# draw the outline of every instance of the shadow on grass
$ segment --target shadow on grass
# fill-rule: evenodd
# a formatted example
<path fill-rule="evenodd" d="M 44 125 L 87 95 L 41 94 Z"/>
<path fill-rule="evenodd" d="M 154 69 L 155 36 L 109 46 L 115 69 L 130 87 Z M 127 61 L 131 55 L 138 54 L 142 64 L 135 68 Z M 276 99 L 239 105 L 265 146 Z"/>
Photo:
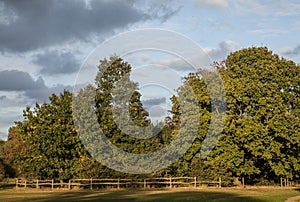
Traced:
<path fill-rule="evenodd" d="M 174 191 L 176 192 L 168 191 L 155 191 L 124 190 L 120 191 L 82 191 L 60 192 L 51 192 L 53 193 L 45 192 L 39 192 L 29 193 L 25 192 L 21 193 L 22 197 L 16 197 L 12 200 L 17 202 L 21 201 L 44 202 L 66 202 L 70 201 L 75 202 L 79 202 L 114 201 L 163 201 L 195 201 L 200 202 L 202 201 L 235 202 L 241 201 L 246 202 L 266 202 L 266 201 L 258 199 L 248 196 L 243 196 L 239 194 L 229 193 L 218 191 Z M 4 200 L 9 202 L 11 200 L 3 198 Z"/>
<path fill-rule="evenodd" d="M 11 189 L 15 187 L 15 184 L 0 184 L 0 190 L 6 190 Z"/>

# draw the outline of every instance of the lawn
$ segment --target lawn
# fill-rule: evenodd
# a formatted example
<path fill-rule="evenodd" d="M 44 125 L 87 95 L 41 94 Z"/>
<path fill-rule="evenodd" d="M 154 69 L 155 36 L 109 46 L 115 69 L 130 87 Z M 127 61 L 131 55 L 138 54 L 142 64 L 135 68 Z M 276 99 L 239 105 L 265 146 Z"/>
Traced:
<path fill-rule="evenodd" d="M 75 202 L 115 201 L 163 201 L 198 201 L 233 202 L 241 201 L 244 202 L 284 202 L 287 198 L 300 195 L 300 191 L 295 189 L 255 188 L 240 189 L 228 188 L 223 188 L 221 189 L 199 189 L 187 190 L 183 189 L 163 190 L 110 190 L 90 191 L 80 190 L 64 191 L 60 190 L 52 191 L 43 191 L 15 189 L 10 189 L 0 190 L 0 202 L 18 202 L 22 201 L 43 202 L 66 202 L 70 201 Z"/>

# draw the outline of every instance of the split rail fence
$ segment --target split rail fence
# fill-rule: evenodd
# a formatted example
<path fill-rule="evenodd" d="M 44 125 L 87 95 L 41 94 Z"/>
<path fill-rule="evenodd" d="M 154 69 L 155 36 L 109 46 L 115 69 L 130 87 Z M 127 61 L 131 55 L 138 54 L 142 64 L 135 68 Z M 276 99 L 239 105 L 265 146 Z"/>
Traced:
<path fill-rule="evenodd" d="M 167 178 L 156 178 L 134 179 L 71 179 L 67 182 L 56 182 L 53 180 L 36 180 L 16 179 L 16 186 L 17 188 L 21 187 L 26 188 L 38 188 L 45 187 L 53 189 L 56 188 L 66 188 L 71 189 L 75 187 L 84 188 L 94 189 L 107 188 L 114 188 L 118 189 L 123 188 L 145 188 L 143 189 L 152 188 L 165 188 L 188 187 L 192 187 L 197 188 L 195 187 L 210 186 L 221 187 L 221 178 L 217 181 L 202 181 L 194 177 L 171 177 Z"/>

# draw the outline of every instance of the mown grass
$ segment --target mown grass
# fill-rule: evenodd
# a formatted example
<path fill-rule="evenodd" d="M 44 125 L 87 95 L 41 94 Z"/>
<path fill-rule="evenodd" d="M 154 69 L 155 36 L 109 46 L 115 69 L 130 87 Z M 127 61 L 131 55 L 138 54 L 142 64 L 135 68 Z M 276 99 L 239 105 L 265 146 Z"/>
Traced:
<path fill-rule="evenodd" d="M 95 191 L 80 190 L 64 191 L 60 190 L 50 191 L 39 191 L 32 189 L 22 190 L 24 189 L 6 189 L 0 190 L 0 202 L 19 202 L 23 201 L 42 202 L 77 202 L 114 201 L 163 201 L 197 201 L 232 202 L 236 202 L 240 201 L 245 202 L 284 202 L 287 198 L 300 195 L 300 191 L 295 189 L 250 188 L 246 189 L 223 188 L 221 189 L 199 189 L 187 190 L 183 189 L 163 190 L 101 190 Z"/>

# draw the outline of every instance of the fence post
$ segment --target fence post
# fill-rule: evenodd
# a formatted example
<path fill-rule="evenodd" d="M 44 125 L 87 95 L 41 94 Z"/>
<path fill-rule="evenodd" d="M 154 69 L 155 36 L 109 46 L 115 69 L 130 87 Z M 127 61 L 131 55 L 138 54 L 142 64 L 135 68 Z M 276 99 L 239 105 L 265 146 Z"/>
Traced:
<path fill-rule="evenodd" d="M 284 186 L 287 187 L 287 180 L 288 179 L 284 178 Z"/>
<path fill-rule="evenodd" d="M 71 179 L 69 179 L 68 188 L 70 191 L 71 187 Z"/>
<path fill-rule="evenodd" d="M 170 188 L 172 188 L 172 177 L 170 177 Z"/>
<path fill-rule="evenodd" d="M 197 185 L 197 177 L 195 175 L 194 180 L 194 186 L 196 189 Z"/>
<path fill-rule="evenodd" d="M 38 180 L 37 178 L 36 184 L 36 188 L 39 188 L 38 184 Z"/>
<path fill-rule="evenodd" d="M 117 189 L 121 188 L 120 187 L 120 181 L 118 177 L 117 185 Z"/>
<path fill-rule="evenodd" d="M 54 180 L 52 179 L 51 188 L 53 191 L 54 185 Z"/>
<path fill-rule="evenodd" d="M 242 178 L 242 185 L 244 189 L 245 187 L 245 180 L 243 176 Z"/>
<path fill-rule="evenodd" d="M 91 177 L 90 186 L 91 191 L 92 190 L 92 186 L 93 182 Z"/>
<path fill-rule="evenodd" d="M 220 176 L 219 179 L 219 188 L 221 188 L 221 182 L 222 184 L 221 178 Z"/>
<path fill-rule="evenodd" d="M 27 180 L 25 180 L 25 188 L 27 188 Z"/>
<path fill-rule="evenodd" d="M 144 179 L 144 189 L 146 189 L 146 179 Z"/>
<path fill-rule="evenodd" d="M 18 188 L 18 178 L 16 178 L 16 188 Z"/>

